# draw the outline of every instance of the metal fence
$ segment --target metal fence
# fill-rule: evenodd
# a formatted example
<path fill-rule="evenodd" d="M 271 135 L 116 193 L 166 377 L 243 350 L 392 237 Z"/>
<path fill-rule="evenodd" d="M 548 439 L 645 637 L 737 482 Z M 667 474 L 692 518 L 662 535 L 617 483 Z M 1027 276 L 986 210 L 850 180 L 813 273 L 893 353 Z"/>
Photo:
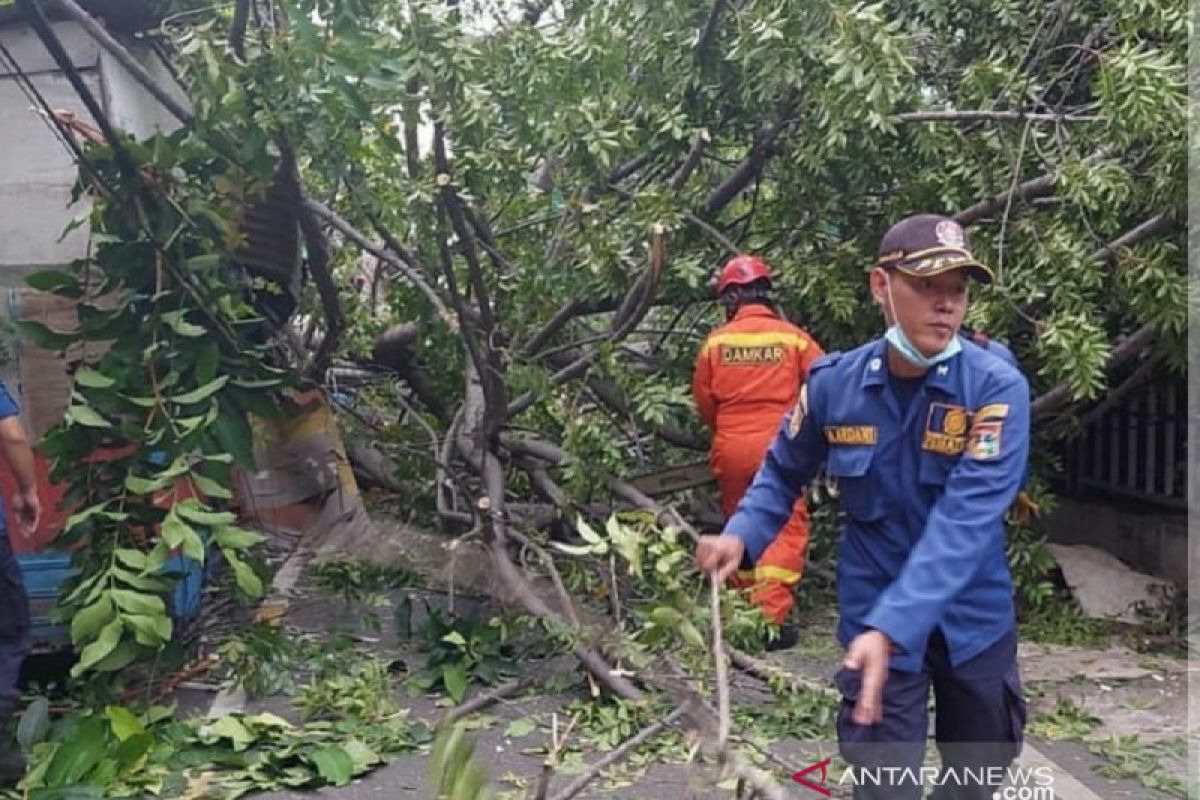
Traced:
<path fill-rule="evenodd" d="M 1084 432 L 1065 444 L 1065 492 L 1070 495 L 1102 493 L 1134 498 L 1168 508 L 1187 510 L 1187 384 L 1184 378 L 1170 374 L 1158 376 L 1133 390 L 1111 406 L 1101 406 L 1083 419 Z"/>

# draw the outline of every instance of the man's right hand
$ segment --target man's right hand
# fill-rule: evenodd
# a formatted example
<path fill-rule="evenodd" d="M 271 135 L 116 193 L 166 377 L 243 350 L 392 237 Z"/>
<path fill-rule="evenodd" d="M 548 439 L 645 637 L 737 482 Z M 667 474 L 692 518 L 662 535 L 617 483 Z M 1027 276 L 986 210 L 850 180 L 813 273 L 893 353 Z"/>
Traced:
<path fill-rule="evenodd" d="M 20 533 L 27 540 L 34 536 L 40 522 L 41 514 L 41 505 L 36 488 L 25 491 L 19 491 L 12 496 L 12 510 Z"/>
<path fill-rule="evenodd" d="M 707 535 L 700 537 L 696 556 L 699 569 L 712 575 L 714 582 L 723 583 L 737 570 L 741 563 L 745 549 L 744 543 L 739 537 L 727 534 L 717 536 Z"/>

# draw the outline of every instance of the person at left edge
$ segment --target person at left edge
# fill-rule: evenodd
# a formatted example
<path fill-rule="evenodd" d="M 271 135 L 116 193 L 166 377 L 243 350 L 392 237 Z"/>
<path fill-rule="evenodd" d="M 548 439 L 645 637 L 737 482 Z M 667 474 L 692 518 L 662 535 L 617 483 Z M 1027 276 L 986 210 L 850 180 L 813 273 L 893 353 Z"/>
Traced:
<path fill-rule="evenodd" d="M 19 701 L 18 681 L 21 667 L 30 645 L 30 615 L 28 599 L 19 566 L 11 546 L 4 509 L 0 505 L 0 786 L 15 784 L 24 775 L 25 761 L 15 746 L 13 721 Z M 41 508 L 37 490 L 34 455 L 19 414 L 19 408 L 4 385 L 0 381 L 0 454 L 16 480 L 16 492 L 10 499 L 16 530 L 27 539 L 33 536 L 40 522 Z"/>
<path fill-rule="evenodd" d="M 731 259 L 722 269 L 715 289 L 726 311 L 727 322 L 710 333 L 700 349 L 693 376 L 693 392 L 701 417 L 714 432 L 709 461 L 718 483 L 723 514 L 728 521 L 749 487 L 787 410 L 793 405 L 813 363 L 824 354 L 815 340 L 804 330 L 781 318 L 771 301 L 772 276 L 767 265 L 758 257 L 743 255 Z M 747 561 L 729 583 L 735 587 L 750 589 L 750 601 L 781 629 L 766 643 L 769 650 L 793 646 L 799 633 L 788 621 L 796 587 L 802 576 L 809 541 L 809 516 L 804 497 L 798 497 L 781 531 L 754 562 Z"/>

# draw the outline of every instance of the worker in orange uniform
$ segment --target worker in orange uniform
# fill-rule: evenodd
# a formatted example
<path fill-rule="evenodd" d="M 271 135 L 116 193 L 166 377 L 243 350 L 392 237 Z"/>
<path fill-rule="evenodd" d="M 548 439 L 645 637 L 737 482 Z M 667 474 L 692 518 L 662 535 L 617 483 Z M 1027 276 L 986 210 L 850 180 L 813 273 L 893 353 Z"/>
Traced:
<path fill-rule="evenodd" d="M 726 309 L 727 323 L 711 332 L 700 351 L 693 378 L 693 392 L 701 415 L 714 434 L 709 460 L 719 485 L 723 514 L 731 518 L 759 468 L 787 410 L 793 406 L 811 364 L 824 354 L 810 334 L 781 318 L 770 301 L 771 274 L 765 262 L 753 256 L 737 256 L 723 267 L 716 290 Z M 731 583 L 751 589 L 750 599 L 780 628 L 779 637 L 767 643 L 770 650 L 790 647 L 796 642 L 797 630 L 786 622 L 805 563 L 809 532 L 807 507 L 802 495 L 795 503 L 792 515 L 779 535 L 753 565 L 746 562 Z"/>

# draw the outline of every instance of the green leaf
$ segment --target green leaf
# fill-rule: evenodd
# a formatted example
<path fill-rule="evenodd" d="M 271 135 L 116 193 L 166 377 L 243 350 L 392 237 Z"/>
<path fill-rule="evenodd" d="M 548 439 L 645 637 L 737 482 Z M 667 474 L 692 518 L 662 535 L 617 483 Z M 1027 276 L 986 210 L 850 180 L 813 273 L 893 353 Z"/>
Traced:
<path fill-rule="evenodd" d="M 162 313 L 159 318 L 172 329 L 176 333 L 183 337 L 194 338 L 205 336 L 208 332 L 206 328 L 189 322 L 185 318 L 185 312 L 181 311 Z"/>
<path fill-rule="evenodd" d="M 78 611 L 71 620 L 70 633 L 72 641 L 78 643 L 93 639 L 103 627 L 111 622 L 115 615 L 115 608 L 108 593 L 103 593 L 98 600 Z"/>
<path fill-rule="evenodd" d="M 215 379 L 220 361 L 220 349 L 215 341 L 209 341 L 202 348 L 196 360 L 195 369 L 196 378 L 205 385 Z"/>
<path fill-rule="evenodd" d="M 146 566 L 146 554 L 139 550 L 128 548 L 120 548 L 114 551 L 114 556 L 125 566 L 138 571 L 143 571 Z"/>
<path fill-rule="evenodd" d="M 72 669 L 71 673 L 73 677 L 77 677 L 96 665 L 113 652 L 120 640 L 123 627 L 120 617 L 114 617 L 100 632 L 96 640 L 84 647 L 80 654 L 79 660 Z"/>
<path fill-rule="evenodd" d="M 173 621 L 165 614 L 154 616 L 128 614 L 122 618 L 129 628 L 133 629 L 138 644 L 156 650 L 170 642 L 173 631 Z"/>
<path fill-rule="evenodd" d="M 261 580 L 251 567 L 239 559 L 229 550 L 221 550 L 234 572 L 236 584 L 243 593 L 252 598 L 260 597 L 263 593 L 263 586 Z"/>
<path fill-rule="evenodd" d="M 129 475 L 125 478 L 124 487 L 134 494 L 143 495 L 154 493 L 166 487 L 170 481 L 170 477 L 160 476 L 153 479 L 148 479 L 133 475 Z"/>
<path fill-rule="evenodd" d="M 443 664 L 442 671 L 442 681 L 448 695 L 456 704 L 461 702 L 465 695 L 469 680 L 465 666 L 460 663 Z"/>
<path fill-rule="evenodd" d="M 191 479 L 201 494 L 207 497 L 221 499 L 232 499 L 232 494 L 229 490 L 212 479 L 198 473 L 192 473 Z"/>
<path fill-rule="evenodd" d="M 77 370 L 74 377 L 77 384 L 86 388 L 101 389 L 106 389 L 116 385 L 116 380 L 109 377 L 89 367 L 84 367 Z"/>
<path fill-rule="evenodd" d="M 223 257 L 219 254 L 202 254 L 187 259 L 186 264 L 188 271 L 195 272 L 203 272 L 215 269 L 222 263 Z"/>
<path fill-rule="evenodd" d="M 235 550 L 245 550 L 265 541 L 265 537 L 258 533 L 227 525 L 215 528 L 212 534 L 219 547 Z"/>
<path fill-rule="evenodd" d="M 115 649 L 93 667 L 95 672 L 115 672 L 124 669 L 141 655 L 142 651 L 131 641 L 127 639 L 119 642 Z"/>
<path fill-rule="evenodd" d="M 108 706 L 105 712 L 111 724 L 112 733 L 122 742 L 134 735 L 143 734 L 147 731 L 135 714 L 123 707 L 117 706 Z"/>
<path fill-rule="evenodd" d="M 13 323 L 19 332 L 38 346 L 56 352 L 60 352 L 66 349 L 75 339 L 74 335 L 65 334 L 51 329 L 42 323 L 26 320 L 20 320 Z"/>
<path fill-rule="evenodd" d="M 678 628 L 684 640 L 693 646 L 702 649 L 707 648 L 707 643 L 704 637 L 692 622 L 688 619 L 682 618 L 679 624 Z"/>
<path fill-rule="evenodd" d="M 53 270 L 45 270 L 26 276 L 25 280 L 26 284 L 37 291 L 52 293 L 65 288 L 73 288 L 75 292 L 79 293 L 79 281 L 75 276 L 65 272 Z"/>
<path fill-rule="evenodd" d="M 110 422 L 90 407 L 82 405 L 72 405 L 68 407 L 65 415 L 68 420 L 82 426 L 96 428 L 111 428 L 112 426 Z"/>
<path fill-rule="evenodd" d="M 650 614 L 650 618 L 656 625 L 666 628 L 676 628 L 683 620 L 683 616 L 679 611 L 673 608 L 665 606 L 660 606 L 653 609 Z"/>
<path fill-rule="evenodd" d="M 196 499 L 189 499 L 174 506 L 173 511 L 179 516 L 199 525 L 212 526 L 229 526 L 236 522 L 236 515 L 230 512 L 218 512 L 204 509 Z"/>
<path fill-rule="evenodd" d="M 443 641 L 457 646 L 464 649 L 467 645 L 467 641 L 459 631 L 453 631 L 442 637 Z"/>
<path fill-rule="evenodd" d="M 215 738 L 222 738 L 230 740 L 235 751 L 240 753 L 256 741 L 256 737 L 241 720 L 233 716 L 223 716 L 211 722 L 204 728 L 204 732 Z"/>
<path fill-rule="evenodd" d="M 123 589 L 113 589 L 108 593 L 119 608 L 128 613 L 150 616 L 166 615 L 166 608 L 163 600 L 159 597 Z"/>
<path fill-rule="evenodd" d="M 175 549 L 183 547 L 189 536 L 195 536 L 195 531 L 187 522 L 183 521 L 173 508 L 164 519 L 161 526 L 161 533 L 162 539 L 170 548 Z"/>
<path fill-rule="evenodd" d="M 143 575 L 153 575 L 161 572 L 165 567 L 171 556 L 171 547 L 164 541 L 160 540 L 150 552 L 147 557 Z"/>
<path fill-rule="evenodd" d="M 27 752 L 32 750 L 35 745 L 44 742 L 50 730 L 50 706 L 48 700 L 42 695 L 33 700 L 22 714 L 17 727 L 16 735 L 17 741 L 22 750 Z"/>
<path fill-rule="evenodd" d="M 378 752 L 357 738 L 352 738 L 344 743 L 343 747 L 352 760 L 355 774 L 361 773 L 380 763 L 383 759 Z"/>
<path fill-rule="evenodd" d="M 192 391 L 170 397 L 170 399 L 177 404 L 188 405 L 200 402 L 210 397 L 224 387 L 229 380 L 229 375 L 221 375 L 212 381 Z"/>
<path fill-rule="evenodd" d="M 49 787 L 65 787 L 82 781 L 99 763 L 105 754 L 108 744 L 104 721 L 100 716 L 94 715 L 84 719 L 73 727 L 68 738 L 62 742 L 52 758 L 45 774 L 45 784 Z"/>
<path fill-rule="evenodd" d="M 340 747 L 328 747 L 314 751 L 310 756 L 321 778 L 335 786 L 343 786 L 349 783 L 353 776 L 354 768 L 354 763 L 350 755 Z"/>
<path fill-rule="evenodd" d="M 256 467 L 253 451 L 253 434 L 245 413 L 235 407 L 224 398 L 220 404 L 220 412 L 212 428 L 212 432 L 223 450 L 233 456 L 236 464 L 244 469 L 252 470 Z"/>
<path fill-rule="evenodd" d="M 537 729 L 537 722 L 531 717 L 524 717 L 512 721 L 508 726 L 505 732 L 505 737 L 510 738 L 523 738 L 527 736 Z"/>
<path fill-rule="evenodd" d="M 153 735 L 147 732 L 143 732 L 131 736 L 121 741 L 115 752 L 115 757 L 120 773 L 126 775 L 135 773 L 143 767 L 151 751 L 156 743 Z"/>

